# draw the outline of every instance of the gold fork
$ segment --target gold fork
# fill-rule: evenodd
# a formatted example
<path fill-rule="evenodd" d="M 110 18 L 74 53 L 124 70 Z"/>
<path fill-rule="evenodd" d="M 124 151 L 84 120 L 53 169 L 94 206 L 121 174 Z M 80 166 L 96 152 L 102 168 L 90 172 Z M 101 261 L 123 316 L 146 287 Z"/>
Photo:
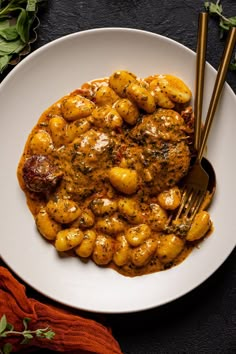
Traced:
<path fill-rule="evenodd" d="M 236 27 L 231 28 L 229 32 L 219 68 L 217 74 L 209 107 L 206 118 L 201 140 L 200 139 L 201 131 L 200 122 L 202 98 L 205 61 L 205 52 L 204 54 L 207 32 L 207 15 L 200 14 L 199 21 L 199 29 L 197 53 L 196 80 L 199 80 L 196 84 L 196 95 L 197 105 L 195 102 L 195 110 L 197 107 L 197 120 L 199 125 L 194 127 L 197 131 L 194 144 L 198 151 L 196 159 L 192 167 L 182 183 L 184 183 L 183 192 L 181 203 L 174 221 L 180 219 L 185 220 L 186 225 L 190 226 L 192 221 L 199 210 L 207 191 L 209 178 L 201 163 L 208 136 L 220 97 L 225 80 L 226 75 L 236 40 Z"/>

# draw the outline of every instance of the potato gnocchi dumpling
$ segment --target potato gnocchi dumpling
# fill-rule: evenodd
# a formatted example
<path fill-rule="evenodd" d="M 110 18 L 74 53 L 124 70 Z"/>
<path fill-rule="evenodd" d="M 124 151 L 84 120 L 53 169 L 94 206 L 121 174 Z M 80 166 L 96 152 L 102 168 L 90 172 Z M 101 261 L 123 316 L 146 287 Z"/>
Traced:
<path fill-rule="evenodd" d="M 76 228 L 69 228 L 59 231 L 57 234 L 55 242 L 55 247 L 58 251 L 62 252 L 63 251 L 67 251 L 77 246 L 82 242 L 83 238 L 83 233 L 80 229 Z"/>
<path fill-rule="evenodd" d="M 142 79 L 128 70 L 120 70 L 113 73 L 108 77 L 96 79 L 85 83 L 53 104 L 44 111 L 29 135 L 17 169 L 19 183 L 25 194 L 39 234 L 54 246 L 57 252 L 76 255 L 83 262 L 93 262 L 99 267 L 109 267 L 125 276 L 132 277 L 165 270 L 182 262 L 196 245 L 209 234 L 212 228 L 212 222 L 206 208 L 209 204 L 211 196 L 207 193 L 206 199 L 191 225 L 185 220 L 175 220 L 182 196 L 181 181 L 188 172 L 194 157 L 193 144 L 193 115 L 191 105 L 192 92 L 182 79 L 170 74 L 155 74 Z"/>
<path fill-rule="evenodd" d="M 86 230 L 88 231 L 84 232 L 83 238 L 81 242 L 78 247 L 75 248 L 75 251 L 77 255 L 83 258 L 87 258 L 90 257 L 93 252 L 96 239 L 97 235 L 96 234 L 93 230 Z"/>

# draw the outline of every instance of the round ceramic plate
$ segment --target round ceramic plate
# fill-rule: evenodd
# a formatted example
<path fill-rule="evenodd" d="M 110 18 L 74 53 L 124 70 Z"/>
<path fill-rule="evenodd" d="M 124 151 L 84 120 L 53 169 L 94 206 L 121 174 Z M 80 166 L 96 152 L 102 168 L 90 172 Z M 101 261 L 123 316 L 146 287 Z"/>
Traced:
<path fill-rule="evenodd" d="M 225 85 L 220 104 L 208 142 L 208 157 L 215 167 L 217 178 L 217 190 L 210 212 L 214 225 L 214 232 L 181 264 L 169 270 L 153 274 L 133 278 L 125 277 L 110 269 L 99 268 L 91 262 L 84 264 L 78 259 L 73 257 L 60 257 L 54 248 L 41 237 L 36 230 L 33 218 L 26 204 L 25 197 L 18 184 L 16 176 L 16 169 L 28 135 L 43 111 L 61 97 L 77 88 L 86 81 L 110 75 L 115 70 L 126 69 L 143 78 L 154 73 L 170 73 L 181 78 L 194 90 L 195 53 L 177 42 L 155 34 L 139 30 L 116 28 L 105 28 L 72 34 L 54 41 L 32 53 L 14 68 L 0 86 L 1 127 L 0 131 L 1 147 L 0 157 L 1 175 L 1 202 L 0 206 L 1 222 L 0 228 L 1 246 L 1 256 L 11 269 L 24 281 L 43 294 L 61 303 L 80 309 L 94 312 L 115 313 L 123 313 L 149 309 L 172 301 L 189 292 L 208 278 L 227 258 L 235 246 L 236 225 L 233 217 L 235 188 L 235 180 L 236 169 L 235 162 L 236 100 L 235 95 L 229 86 Z M 207 64 L 206 77 L 205 104 L 208 104 L 216 72 L 211 66 Z M 205 115 L 206 106 L 203 111 Z"/>

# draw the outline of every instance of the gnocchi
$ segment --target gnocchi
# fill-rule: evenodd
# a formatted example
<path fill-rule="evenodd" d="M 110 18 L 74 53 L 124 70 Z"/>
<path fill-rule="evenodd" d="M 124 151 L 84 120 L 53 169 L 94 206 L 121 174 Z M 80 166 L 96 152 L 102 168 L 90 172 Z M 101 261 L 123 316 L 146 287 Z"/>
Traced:
<path fill-rule="evenodd" d="M 138 247 L 134 248 L 131 252 L 131 256 L 132 262 L 135 266 L 140 267 L 145 266 L 155 252 L 157 247 L 158 242 L 156 239 L 150 238 L 146 240 Z"/>
<path fill-rule="evenodd" d="M 116 265 L 120 267 L 128 263 L 130 255 L 130 248 L 127 240 L 125 236 L 126 235 L 120 235 L 118 236 L 117 236 L 115 249 L 113 257 L 113 260 Z"/>
<path fill-rule="evenodd" d="M 103 85 L 99 87 L 95 94 L 95 101 L 98 106 L 108 105 L 112 106 L 119 98 L 119 97 L 115 92 L 113 89 L 108 86 L 104 85 Z"/>
<path fill-rule="evenodd" d="M 63 99 L 61 106 L 62 112 L 63 117 L 67 120 L 70 121 L 75 121 L 75 120 L 89 116 L 92 112 L 94 108 L 94 103 L 87 99 L 82 96 L 78 95 L 77 96 L 73 96 Z"/>
<path fill-rule="evenodd" d="M 138 185 L 138 176 L 136 171 L 132 169 L 118 167 L 114 167 L 110 169 L 109 174 L 109 179 L 112 185 L 119 191 L 125 194 L 129 195 L 135 193 L 137 189 Z"/>
<path fill-rule="evenodd" d="M 53 116 L 49 121 L 49 127 L 52 139 L 54 146 L 59 147 L 65 143 L 65 136 L 66 122 L 63 117 L 59 116 Z"/>
<path fill-rule="evenodd" d="M 84 232 L 83 238 L 81 242 L 78 247 L 75 248 L 75 251 L 77 255 L 83 258 L 87 258 L 90 257 L 93 251 L 96 239 L 96 233 L 92 230 L 86 230 L 88 231 Z"/>
<path fill-rule="evenodd" d="M 43 130 L 38 130 L 32 137 L 30 141 L 29 147 L 32 155 L 48 155 L 52 150 L 53 149 L 53 145 L 52 138 L 49 133 Z"/>
<path fill-rule="evenodd" d="M 123 98 L 116 101 L 115 107 L 117 111 L 120 115 L 124 121 L 131 125 L 135 125 L 138 119 L 139 115 L 139 111 L 136 105 L 131 101 L 129 99 Z"/>
<path fill-rule="evenodd" d="M 161 262 L 165 264 L 172 262 L 180 253 L 183 250 L 184 246 L 184 241 L 179 237 L 174 234 L 169 234 L 167 235 L 162 235 L 159 240 L 159 243 L 157 249 L 157 255 Z"/>
<path fill-rule="evenodd" d="M 36 216 L 35 221 L 36 221 L 36 225 L 41 235 L 45 237 L 46 239 L 51 240 L 51 241 L 56 239 L 57 234 L 62 228 L 61 224 L 59 223 L 58 223 L 51 218 L 50 217 L 45 208 L 42 208 Z"/>
<path fill-rule="evenodd" d="M 173 102 L 180 103 L 185 103 L 190 101 L 192 94 L 190 90 L 184 82 L 180 79 L 172 75 L 159 75 L 158 78 L 158 83 L 161 89 Z"/>
<path fill-rule="evenodd" d="M 94 109 L 92 113 L 92 118 L 91 120 L 94 125 L 99 128 L 109 128 L 113 130 L 114 130 L 122 126 L 123 122 L 123 121 L 116 109 L 108 105 L 104 105 L 106 106 L 99 107 Z"/>
<path fill-rule="evenodd" d="M 131 83 L 127 88 L 126 92 L 127 92 L 128 99 L 129 98 L 137 104 L 139 108 L 143 109 L 144 111 L 148 113 L 152 113 L 156 110 L 156 106 L 154 98 L 150 92 L 144 87 L 136 83 Z"/>
<path fill-rule="evenodd" d="M 126 238 L 128 242 L 131 246 L 140 246 L 145 240 L 151 236 L 151 230 L 148 225 L 144 224 L 140 224 L 140 225 L 133 227 L 127 230 L 126 234 Z"/>
<path fill-rule="evenodd" d="M 202 238 L 206 235 L 209 230 L 211 226 L 211 222 L 209 213 L 208 212 L 203 210 L 204 211 L 201 211 L 196 215 L 188 232 L 186 236 L 186 240 L 189 241 L 193 241 L 198 240 Z"/>
<path fill-rule="evenodd" d="M 95 241 L 95 245 L 93 251 L 92 257 L 95 263 L 99 265 L 106 265 L 111 262 L 113 256 L 114 250 L 114 240 L 109 236 L 102 234 L 98 234 L 98 235 Z"/>
<path fill-rule="evenodd" d="M 136 82 L 136 76 L 132 73 L 131 73 L 124 70 L 120 71 L 117 71 L 112 74 L 109 79 L 109 83 L 111 88 L 116 92 L 118 96 L 122 97 L 126 97 L 126 92 L 127 88 L 132 82 Z"/>
<path fill-rule="evenodd" d="M 123 198 L 118 201 L 118 209 L 120 213 L 124 218 L 128 220 L 130 224 L 139 224 L 143 222 L 144 218 L 138 202 L 130 198 Z"/>
<path fill-rule="evenodd" d="M 67 228 L 69 229 L 64 229 L 58 232 L 56 238 L 55 243 L 55 247 L 59 252 L 67 251 L 77 246 L 82 242 L 83 238 L 83 232 L 80 230 L 76 228 Z"/>
<path fill-rule="evenodd" d="M 81 210 L 75 202 L 71 200 L 67 199 L 59 199 L 57 200 L 50 200 L 47 204 L 46 209 L 51 218 L 58 222 L 62 224 L 66 224 L 70 223 L 76 219 L 81 215 Z"/>
<path fill-rule="evenodd" d="M 162 192 L 157 196 L 157 200 L 159 204 L 163 209 L 170 210 L 174 210 L 180 205 L 181 201 L 181 194 L 180 189 L 176 186 L 172 188 L 170 188 L 170 189 L 166 191 L 166 190 Z"/>
<path fill-rule="evenodd" d="M 188 112 L 192 111 L 190 101 L 192 96 L 191 91 L 181 79 L 169 74 L 156 74 L 143 79 L 126 70 L 118 70 L 106 78 L 93 80 L 85 83 L 79 88 L 61 98 L 43 113 L 29 135 L 17 169 L 19 183 L 26 196 L 28 205 L 35 219 L 36 226 L 40 234 L 52 244 L 58 252 L 72 253 L 84 261 L 93 261 L 98 267 L 109 267 L 126 276 L 135 276 L 164 270 L 182 262 L 192 248 L 208 234 L 212 227 L 210 216 L 206 209 L 210 202 L 209 194 L 195 218 L 190 228 L 186 229 L 185 220 L 172 221 L 172 229 L 168 223 L 175 218 L 182 196 L 181 181 L 189 169 L 192 157 L 193 121 Z"/>

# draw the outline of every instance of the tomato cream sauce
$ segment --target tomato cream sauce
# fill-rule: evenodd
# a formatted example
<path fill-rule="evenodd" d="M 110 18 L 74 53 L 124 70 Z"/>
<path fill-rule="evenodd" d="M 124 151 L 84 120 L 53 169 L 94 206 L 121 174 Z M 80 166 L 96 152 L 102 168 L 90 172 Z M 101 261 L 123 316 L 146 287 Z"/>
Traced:
<path fill-rule="evenodd" d="M 29 135 L 17 169 L 17 174 L 20 186 L 25 194 L 28 206 L 35 219 L 39 234 L 50 242 L 58 252 L 72 254 L 84 261 L 92 261 L 101 267 L 110 267 L 123 275 L 133 277 L 164 270 L 177 265 L 185 259 L 196 245 L 197 240 L 204 238 L 211 226 L 211 222 L 206 211 L 202 218 L 205 229 L 188 238 L 187 233 L 180 232 L 180 228 L 168 228 L 170 218 L 173 219 L 181 200 L 181 180 L 188 173 L 193 155 L 193 114 L 189 103 L 191 99 L 191 91 L 180 79 L 170 75 L 154 75 L 144 79 L 137 78 L 134 74 L 126 71 L 117 71 L 108 78 L 91 81 L 63 97 L 44 111 Z"/>

